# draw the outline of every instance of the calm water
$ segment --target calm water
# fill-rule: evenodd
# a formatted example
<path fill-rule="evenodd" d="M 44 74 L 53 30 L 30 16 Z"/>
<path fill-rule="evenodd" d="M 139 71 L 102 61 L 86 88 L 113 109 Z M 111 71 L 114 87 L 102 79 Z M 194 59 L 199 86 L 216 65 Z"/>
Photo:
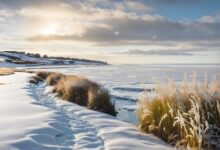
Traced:
<path fill-rule="evenodd" d="M 39 70 L 43 70 L 61 72 L 66 74 L 70 74 L 81 75 L 86 77 L 97 82 L 107 88 L 108 88 L 112 96 L 112 102 L 113 100 L 117 109 L 118 113 L 117 117 L 121 120 L 132 123 L 133 124 L 137 124 L 136 109 L 137 108 L 136 104 L 136 100 L 141 97 L 144 89 L 151 89 L 153 83 L 158 82 L 164 82 L 167 78 L 171 78 L 178 82 L 182 81 L 185 73 L 188 74 L 189 80 L 195 72 L 198 80 L 203 80 L 205 75 L 208 75 L 210 79 L 214 74 L 220 75 L 220 65 L 119 65 L 97 66 L 91 66 L 75 65 L 73 66 L 48 66 L 29 68 L 30 69 Z"/>

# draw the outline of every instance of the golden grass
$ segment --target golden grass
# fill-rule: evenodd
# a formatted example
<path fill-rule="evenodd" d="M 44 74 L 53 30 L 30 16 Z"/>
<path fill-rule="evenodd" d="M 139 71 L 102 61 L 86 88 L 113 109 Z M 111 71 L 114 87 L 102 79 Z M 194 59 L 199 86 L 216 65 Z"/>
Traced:
<path fill-rule="evenodd" d="M 65 77 L 66 76 L 60 73 L 52 73 L 47 76 L 46 81 L 47 85 L 53 86 L 57 84 L 57 83 L 60 79 Z"/>
<path fill-rule="evenodd" d="M 154 97 L 150 99 L 146 98 L 139 101 L 139 109 L 138 114 L 139 122 L 139 126 L 141 130 L 147 133 L 152 133 L 156 135 L 166 141 L 174 145 L 179 148 L 188 149 L 219 149 L 220 147 L 220 81 L 215 78 L 209 84 L 207 80 L 203 82 L 198 82 L 194 78 L 192 82 L 184 81 L 181 85 L 177 85 L 174 81 L 169 81 L 162 85 L 157 85 L 155 88 L 155 93 Z"/>
<path fill-rule="evenodd" d="M 0 68 L 0 75 L 9 75 L 14 73 L 15 69 L 11 68 Z"/>
<path fill-rule="evenodd" d="M 36 75 L 41 78 L 46 80 L 47 84 L 47 85 L 51 85 L 54 86 L 53 92 L 57 93 L 57 96 L 63 99 L 77 104 L 83 106 L 87 107 L 87 108 L 106 113 L 115 116 L 116 112 L 114 106 L 111 102 L 110 95 L 105 89 L 102 89 L 102 87 L 96 83 L 83 77 L 72 75 L 64 75 L 60 73 L 44 72 L 38 72 Z"/>
<path fill-rule="evenodd" d="M 113 104 L 111 104 L 111 100 L 110 95 L 108 91 L 104 89 L 89 89 L 88 94 L 88 106 L 86 106 L 90 109 L 96 110 L 102 112 L 113 115 L 114 116 L 116 116 L 117 113 Z"/>
<path fill-rule="evenodd" d="M 36 76 L 44 80 L 51 74 L 53 73 L 51 72 L 41 71 L 37 71 L 39 72 L 36 72 Z"/>

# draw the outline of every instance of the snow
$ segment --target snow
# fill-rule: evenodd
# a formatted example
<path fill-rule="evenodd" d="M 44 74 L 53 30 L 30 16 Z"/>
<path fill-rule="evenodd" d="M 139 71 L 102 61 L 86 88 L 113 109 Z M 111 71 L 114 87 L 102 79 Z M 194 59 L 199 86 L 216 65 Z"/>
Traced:
<path fill-rule="evenodd" d="M 44 124 L 45 121 L 52 116 L 53 112 L 48 110 L 47 108 L 38 106 L 33 104 L 33 100 L 27 88 L 27 84 L 26 80 L 29 75 L 25 74 L 17 73 L 16 75 L 0 76 L 0 83 L 2 83 L 5 85 L 0 85 L 0 127 L 1 131 L 0 138 L 0 149 L 4 150 L 5 149 L 16 149 L 11 147 L 13 147 L 16 145 L 20 145 L 22 143 L 27 143 L 25 144 L 37 142 L 38 141 L 32 141 L 31 136 L 34 132 L 40 129 L 46 129 L 46 126 Z"/>
<path fill-rule="evenodd" d="M 21 53 L 15 52 L 7 52 L 3 51 L 2 53 L 0 50 L 0 68 L 1 66 L 6 67 L 20 67 L 31 66 L 48 65 L 101 65 L 105 64 L 104 62 L 92 61 L 76 59 L 68 60 L 70 59 L 63 59 L 53 58 L 47 57 L 49 58 L 38 57 L 40 58 L 29 55 L 24 54 L 26 53 L 19 52 Z M 22 62 L 22 61 L 26 63 L 24 64 L 9 63 L 6 61 L 7 59 L 10 60 L 15 60 L 17 59 Z M 29 61 L 29 65 L 28 63 Z M 33 63 L 30 63 L 31 62 Z"/>
<path fill-rule="evenodd" d="M 6 52 L 2 52 L 0 53 L 7 56 L 11 56 L 20 58 L 21 60 L 28 61 L 43 61 L 43 59 L 39 58 L 37 58 L 29 57 L 23 54 L 13 53 Z"/>
<path fill-rule="evenodd" d="M 73 149 L 94 149 L 121 150 L 136 149 L 140 150 L 151 149 L 172 149 L 169 146 L 159 139 L 151 135 L 143 134 L 133 125 L 121 121 L 114 117 L 98 112 L 90 110 L 72 103 L 57 99 L 51 92 L 51 87 L 46 88 L 45 84 L 33 85 L 29 84 L 27 80 L 30 74 L 24 73 L 14 73 L 16 74 L 0 77 L 0 88 L 0 127 L 1 131 L 0 138 L 0 150 L 15 150 L 19 149 L 38 150 L 43 149 L 50 150 L 56 150 L 60 149 L 64 150 Z"/>
<path fill-rule="evenodd" d="M 1 56 L 0 57 L 0 62 L 5 61 L 6 58 L 7 60 L 7 57 Z"/>

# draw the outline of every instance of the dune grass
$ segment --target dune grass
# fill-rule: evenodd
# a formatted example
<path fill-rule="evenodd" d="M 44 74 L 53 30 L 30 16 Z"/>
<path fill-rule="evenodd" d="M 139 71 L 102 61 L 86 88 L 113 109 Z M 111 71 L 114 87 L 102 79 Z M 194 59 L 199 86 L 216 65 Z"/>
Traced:
<path fill-rule="evenodd" d="M 179 85 L 171 80 L 165 83 L 160 85 L 156 85 L 154 94 L 153 98 L 149 98 L 145 97 L 139 101 L 139 108 L 138 112 L 139 124 L 139 128 L 143 131 L 147 133 L 152 133 L 173 145 L 179 148 L 188 149 L 220 149 L 220 80 L 215 77 L 212 81 L 208 82 L 207 78 L 203 82 L 199 82 L 195 80 L 195 76 L 192 82 L 185 81 Z"/>
<path fill-rule="evenodd" d="M 47 76 L 46 81 L 47 85 L 53 86 L 57 84 L 57 83 L 60 79 L 65 77 L 66 76 L 60 73 L 51 73 Z"/>
<path fill-rule="evenodd" d="M 71 76 L 67 76 L 58 81 L 58 82 L 55 86 L 54 91 L 58 93 L 58 96 L 65 100 L 76 103 L 80 105 L 86 106 L 87 105 L 88 97 L 88 90 L 91 88 L 98 88 L 98 85 L 95 83 L 87 79 L 81 77 L 70 75 Z"/>
<path fill-rule="evenodd" d="M 102 112 L 113 115 L 114 117 L 117 113 L 113 104 L 111 104 L 111 100 L 110 95 L 108 90 L 104 89 L 97 88 L 99 89 L 89 89 L 88 94 L 88 100 L 87 107 L 90 109 L 96 110 Z"/>
<path fill-rule="evenodd" d="M 0 76 L 3 75 L 8 75 L 13 74 L 15 70 L 12 68 L 0 68 Z"/>
<path fill-rule="evenodd" d="M 45 79 L 48 86 L 49 85 L 54 86 L 53 92 L 58 94 L 57 95 L 57 96 L 64 100 L 66 100 L 88 108 L 94 110 L 109 114 L 115 116 L 116 116 L 116 112 L 114 106 L 111 102 L 110 95 L 107 90 L 102 88 L 101 86 L 94 82 L 83 77 L 72 75 L 64 75 L 60 73 L 46 72 L 38 72 L 36 75 L 41 78 Z"/>
<path fill-rule="evenodd" d="M 36 71 L 36 76 L 44 80 L 46 80 L 46 79 L 49 75 L 53 73 L 53 72 L 39 71 L 37 73 Z"/>

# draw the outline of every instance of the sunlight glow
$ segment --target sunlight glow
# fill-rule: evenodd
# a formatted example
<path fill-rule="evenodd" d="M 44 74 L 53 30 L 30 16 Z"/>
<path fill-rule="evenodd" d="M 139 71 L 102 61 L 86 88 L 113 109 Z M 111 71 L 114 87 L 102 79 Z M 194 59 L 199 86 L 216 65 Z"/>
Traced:
<path fill-rule="evenodd" d="M 52 24 L 48 26 L 43 29 L 41 33 L 45 36 L 51 35 L 56 33 L 56 28 L 57 28 L 55 24 Z"/>

